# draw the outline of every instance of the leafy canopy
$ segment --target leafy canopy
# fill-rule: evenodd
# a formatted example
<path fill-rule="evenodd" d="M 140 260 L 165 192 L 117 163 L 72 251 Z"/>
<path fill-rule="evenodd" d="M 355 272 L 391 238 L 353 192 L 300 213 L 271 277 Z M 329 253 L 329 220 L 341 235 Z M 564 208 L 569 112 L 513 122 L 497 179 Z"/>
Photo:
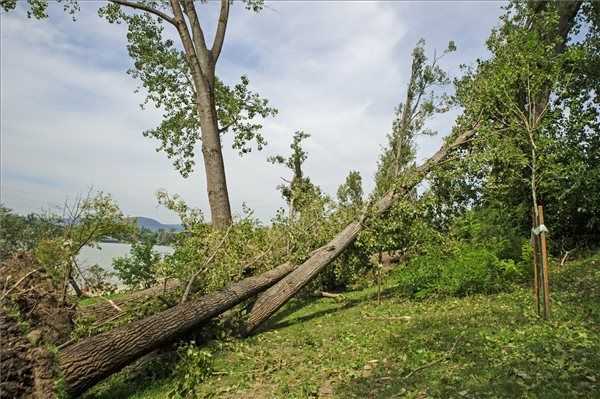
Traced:
<path fill-rule="evenodd" d="M 166 35 L 162 21 L 148 14 L 126 13 L 118 4 L 109 4 L 98 11 L 109 23 L 126 23 L 128 27 L 127 39 L 129 43 L 127 48 L 133 64 L 127 73 L 141 82 L 138 91 L 145 90 L 146 98 L 141 105 L 142 109 L 149 104 L 163 111 L 163 119 L 157 127 L 143 132 L 144 136 L 157 139 L 160 144 L 156 151 L 164 151 L 181 174 L 186 177 L 192 172 L 194 165 L 194 148 L 201 138 L 200 123 L 197 104 L 199 94 L 195 86 L 190 67 L 184 52 Z M 239 83 L 229 87 L 216 77 L 214 84 L 214 100 L 220 135 L 229 131 L 233 133 L 232 147 L 242 155 L 252 151 L 252 141 L 260 151 L 267 143 L 261 132 L 262 126 L 258 119 L 276 116 L 278 111 L 269 105 L 268 100 L 249 89 L 249 78 L 242 76 Z"/>

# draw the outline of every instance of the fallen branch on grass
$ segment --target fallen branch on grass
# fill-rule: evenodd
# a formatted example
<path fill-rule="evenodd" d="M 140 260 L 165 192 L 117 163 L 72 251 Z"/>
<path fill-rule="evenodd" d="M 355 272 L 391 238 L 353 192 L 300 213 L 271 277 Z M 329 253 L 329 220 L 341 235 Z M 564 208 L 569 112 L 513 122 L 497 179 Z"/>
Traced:
<path fill-rule="evenodd" d="M 408 321 L 412 320 L 412 316 L 376 316 L 367 314 L 363 314 L 363 317 L 367 319 L 376 320 L 397 320 Z"/>

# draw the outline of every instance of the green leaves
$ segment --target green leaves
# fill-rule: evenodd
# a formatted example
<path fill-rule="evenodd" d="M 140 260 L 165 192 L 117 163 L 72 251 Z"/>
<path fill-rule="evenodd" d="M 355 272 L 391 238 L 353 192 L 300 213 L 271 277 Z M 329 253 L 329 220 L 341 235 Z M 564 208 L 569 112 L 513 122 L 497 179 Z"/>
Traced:
<path fill-rule="evenodd" d="M 202 382 L 212 374 L 213 370 L 213 361 L 212 354 L 207 350 L 200 349 L 193 341 L 179 346 L 177 350 L 179 361 L 174 371 L 174 375 L 176 384 L 169 393 L 169 398 L 182 398 L 197 397 L 201 389 Z"/>
<path fill-rule="evenodd" d="M 127 49 L 134 65 L 127 72 L 141 83 L 137 91 L 143 91 L 146 97 L 141 105 L 142 109 L 150 104 L 163 112 L 161 123 L 156 127 L 143 132 L 144 136 L 156 139 L 159 143 L 158 151 L 164 151 L 178 171 L 185 177 L 189 176 L 195 166 L 194 157 L 196 147 L 202 136 L 198 108 L 199 95 L 203 93 L 203 89 L 198 87 L 197 78 L 203 79 L 210 90 L 209 95 L 215 109 L 220 134 L 232 132 L 232 147 L 242 155 L 251 151 L 254 144 L 259 151 L 267 144 L 261 132 L 262 126 L 260 119 L 276 116 L 278 111 L 269 105 L 268 100 L 249 89 L 249 79 L 243 75 L 238 83 L 230 87 L 215 76 L 214 80 L 209 76 L 194 77 L 189 58 L 185 54 L 174 42 L 166 37 L 162 21 L 146 13 L 127 14 L 118 5 L 110 4 L 100 9 L 100 15 L 112 23 L 126 23 L 128 27 L 127 39 L 129 43 Z M 262 2 L 249 2 L 256 6 Z"/>
<path fill-rule="evenodd" d="M 450 83 L 447 75 L 438 65 L 439 60 L 446 54 L 456 49 L 454 42 L 450 42 L 446 51 L 440 56 L 435 55 L 430 62 L 425 54 L 425 41 L 421 38 L 413 51 L 412 56 L 411 76 L 406 90 L 404 102 L 399 104 L 396 109 L 392 126 L 392 131 L 388 136 L 388 145 L 380 157 L 378 168 L 375 178 L 376 182 L 376 194 L 381 195 L 389 190 L 397 184 L 399 176 L 406 173 L 412 168 L 415 157 L 414 138 L 420 135 L 433 135 L 437 133 L 425 127 L 425 122 L 435 114 L 447 111 L 449 104 L 447 96 L 438 89 Z"/>
<path fill-rule="evenodd" d="M 564 38 L 558 25 L 565 22 L 564 8 L 574 3 L 547 2 L 543 3 L 510 3 L 499 28 L 493 31 L 486 43 L 492 55 L 488 60 L 478 60 L 474 68 L 465 68 L 465 76 L 456 82 L 455 102 L 465 110 L 457 124 L 465 129 L 477 124 L 477 136 L 468 149 L 456 152 L 450 161 L 435 170 L 433 187 L 436 194 L 445 198 L 447 207 L 460 208 L 477 204 L 505 208 L 523 228 L 530 224 L 529 212 L 533 195 L 546 206 L 547 223 L 553 231 L 553 240 L 561 240 L 561 245 L 572 246 L 584 236 L 593 235 L 600 227 L 596 222 L 600 219 L 588 200 L 598 202 L 598 161 L 589 154 L 598 152 L 599 103 L 596 91 L 600 81 L 597 71 L 600 65 L 597 25 L 591 8 L 583 8 L 577 23 L 579 28 L 584 26 L 588 33 L 570 41 L 564 51 L 558 51 Z"/>
<path fill-rule="evenodd" d="M 360 173 L 357 171 L 350 171 L 344 183 L 337 189 L 337 196 L 340 207 L 350 207 L 361 208 L 363 203 L 363 198 L 362 179 Z"/>
<path fill-rule="evenodd" d="M 217 116 L 219 123 L 219 129 L 221 134 L 225 133 L 230 130 L 233 131 L 233 142 L 232 147 L 239 151 L 240 156 L 246 154 L 252 150 L 251 142 L 254 141 L 259 152 L 267 143 L 261 133 L 262 125 L 256 122 L 257 117 L 264 118 L 277 116 L 278 110 L 269 106 L 269 101 L 258 94 L 248 89 L 249 83 L 249 79 L 244 75 L 239 79 L 242 81 L 231 88 L 223 83 L 220 79 L 216 78 L 215 83 L 215 92 Z"/>
<path fill-rule="evenodd" d="M 152 239 L 133 243 L 130 251 L 130 255 L 125 257 L 118 257 L 113 260 L 113 266 L 117 274 L 121 281 L 133 289 L 140 288 L 148 288 L 153 285 L 156 281 L 155 265 L 160 261 L 161 257 L 159 253 L 152 250 L 155 243 Z"/>
<path fill-rule="evenodd" d="M 292 214 L 310 204 L 313 200 L 321 195 L 320 189 L 311 183 L 309 177 L 304 177 L 303 173 L 302 166 L 308 155 L 304 150 L 302 146 L 302 141 L 310 137 L 310 135 L 300 130 L 294 133 L 290 147 L 292 151 L 290 155 L 286 158 L 281 155 L 272 156 L 268 157 L 268 161 L 274 164 L 280 164 L 286 166 L 292 173 L 292 177 L 288 185 L 282 184 L 277 187 L 281 192 L 283 197 L 290 206 Z"/>
<path fill-rule="evenodd" d="M 28 18 L 43 19 L 48 18 L 48 12 L 49 0 L 27 0 L 26 10 Z M 55 0 L 53 3 L 62 4 L 64 12 L 71 15 L 74 21 L 76 18 L 76 14 L 80 11 L 79 0 Z M 0 8 L 6 12 L 9 12 L 15 9 L 17 4 L 17 0 L 2 0 L 0 3 Z"/>

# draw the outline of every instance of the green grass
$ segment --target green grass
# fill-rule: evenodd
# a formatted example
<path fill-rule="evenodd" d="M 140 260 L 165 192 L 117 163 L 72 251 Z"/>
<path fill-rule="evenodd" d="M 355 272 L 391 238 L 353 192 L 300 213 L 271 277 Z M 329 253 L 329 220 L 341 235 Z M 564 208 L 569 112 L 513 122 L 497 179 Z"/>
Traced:
<path fill-rule="evenodd" d="M 77 301 L 78 306 L 85 307 L 98 304 L 106 300 L 106 299 L 117 300 L 128 295 L 128 292 L 116 292 L 111 294 L 103 295 L 103 297 L 85 297 L 78 300 Z"/>
<path fill-rule="evenodd" d="M 534 314 L 531 292 L 522 287 L 496 295 L 430 300 L 415 302 L 396 296 L 390 288 L 379 305 L 374 297 L 377 290 L 370 288 L 348 293 L 344 301 L 329 299 L 290 302 L 254 337 L 212 343 L 207 347 L 213 352 L 214 366 L 212 375 L 198 386 L 199 397 L 230 398 L 304 398 L 313 397 L 356 398 L 575 398 L 600 398 L 600 253 L 584 260 L 571 263 L 562 271 L 553 274 L 552 308 L 553 314 L 551 321 L 542 321 Z M 94 398 L 167 398 L 175 382 L 168 371 L 176 366 L 173 361 L 158 365 L 159 373 L 132 381 L 123 372 L 99 386 L 88 396 Z"/>

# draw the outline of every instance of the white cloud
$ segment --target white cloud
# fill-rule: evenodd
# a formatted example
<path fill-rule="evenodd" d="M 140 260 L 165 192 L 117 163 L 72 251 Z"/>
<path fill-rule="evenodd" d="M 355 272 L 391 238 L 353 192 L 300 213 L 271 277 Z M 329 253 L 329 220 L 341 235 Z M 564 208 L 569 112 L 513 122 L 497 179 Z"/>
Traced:
<path fill-rule="evenodd" d="M 359 170 L 370 187 L 380 149 L 391 124 L 393 109 L 401 99 L 407 77 L 411 50 L 419 37 L 425 37 L 431 46 L 441 50 L 451 38 L 457 42 L 460 51 L 444 60 L 444 65 L 455 71 L 458 63 L 470 63 L 477 57 L 485 56 L 484 41 L 500 12 L 498 3 L 368 2 L 270 2 L 261 14 L 251 14 L 235 3 L 218 73 L 226 82 L 234 82 L 243 73 L 249 75 L 253 88 L 268 98 L 281 111 L 277 119 L 265 121 L 264 133 L 270 144 L 262 153 L 252 153 L 240 159 L 225 138 L 224 149 L 232 205 L 237 212 L 244 201 L 266 221 L 283 204 L 275 188 L 287 172 L 266 162 L 266 155 L 280 153 L 287 154 L 292 133 L 301 128 L 312 135 L 305 145 L 310 155 L 305 168 L 310 178 L 332 195 L 350 169 Z M 22 15 L 2 15 L 2 120 L 2 201 L 21 212 L 36 210 L 50 202 L 58 203 L 91 185 L 113 194 L 126 213 L 155 217 L 167 222 L 176 221 L 173 215 L 156 207 L 153 193 L 160 188 L 180 193 L 194 205 L 208 211 L 202 162 L 197 158 L 197 171 L 186 180 L 177 174 L 164 154 L 154 152 L 156 143 L 143 137 L 140 132 L 155 125 L 161 116 L 157 111 L 139 111 L 141 95 L 133 93 L 136 83 L 124 73 L 128 65 L 123 27 L 112 26 L 96 17 L 97 4 L 86 3 L 78 22 L 73 23 L 65 16 L 55 12 L 48 21 L 29 21 Z M 419 158 L 432 153 L 442 140 L 438 137 L 419 141 Z M 202 7 L 202 18 L 213 27 L 218 5 L 211 3 Z M 444 134 L 450 130 L 452 117 L 441 117 L 435 124 Z"/>

